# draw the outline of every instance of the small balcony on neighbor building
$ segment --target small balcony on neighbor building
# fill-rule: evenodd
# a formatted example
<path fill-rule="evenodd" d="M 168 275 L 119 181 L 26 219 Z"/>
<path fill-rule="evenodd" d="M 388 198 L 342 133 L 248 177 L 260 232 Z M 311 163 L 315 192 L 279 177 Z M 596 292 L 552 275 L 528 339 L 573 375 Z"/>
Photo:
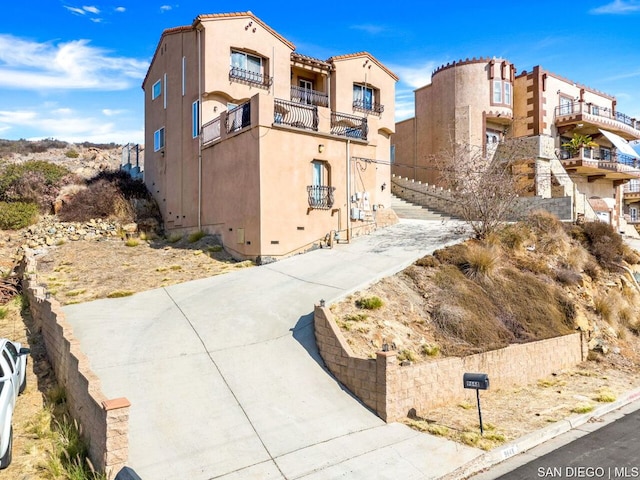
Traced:
<path fill-rule="evenodd" d="M 561 133 L 572 128 L 577 126 L 583 129 L 596 131 L 601 128 L 611 131 L 627 140 L 633 140 L 640 139 L 640 121 L 625 114 L 606 107 L 601 107 L 590 103 L 578 101 L 574 101 L 557 106 L 554 112 L 555 124 Z"/>
<path fill-rule="evenodd" d="M 590 182 L 601 178 L 609 180 L 619 181 L 623 181 L 640 178 L 640 165 L 636 158 L 622 154 L 616 153 L 612 153 L 610 148 L 592 148 L 582 147 L 576 150 L 562 148 L 559 153 L 559 157 L 565 169 L 570 173 L 575 173 L 582 176 L 586 176 Z"/>
<path fill-rule="evenodd" d="M 624 202 L 627 204 L 640 202 L 640 179 L 634 179 L 624 185 L 624 190 L 623 194 L 624 198 Z"/>

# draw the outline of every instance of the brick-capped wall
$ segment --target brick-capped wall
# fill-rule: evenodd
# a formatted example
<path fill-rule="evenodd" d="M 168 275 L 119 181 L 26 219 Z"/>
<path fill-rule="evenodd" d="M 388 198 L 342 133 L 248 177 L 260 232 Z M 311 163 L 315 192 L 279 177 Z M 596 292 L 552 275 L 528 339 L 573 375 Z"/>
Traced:
<path fill-rule="evenodd" d="M 20 267 L 24 292 L 29 302 L 29 308 L 37 329 L 42 334 L 48 358 L 54 370 L 58 383 L 65 388 L 67 399 L 71 414 L 82 427 L 83 436 L 89 445 L 89 456 L 96 469 L 106 473 L 111 480 L 126 463 L 128 459 L 128 426 L 130 402 L 125 398 L 109 399 L 102 393 L 99 379 L 90 369 L 88 360 L 82 352 L 70 326 L 67 322 L 59 302 L 48 295 L 44 288 L 37 283 L 37 263 L 32 253 L 27 249 Z"/>
<path fill-rule="evenodd" d="M 451 402 L 465 400 L 465 390 L 462 384 L 463 373 L 488 373 L 491 388 L 496 389 L 530 383 L 559 370 L 576 365 L 584 359 L 583 344 L 580 333 L 524 344 L 514 344 L 502 349 L 463 357 L 451 357 L 402 367 L 397 360 L 395 352 L 378 352 L 375 359 L 364 359 L 355 357 L 335 322 L 329 308 L 316 306 L 314 313 L 315 336 L 320 353 L 327 367 L 345 386 L 387 422 L 403 419 L 412 411 L 425 417 L 430 409 Z"/>

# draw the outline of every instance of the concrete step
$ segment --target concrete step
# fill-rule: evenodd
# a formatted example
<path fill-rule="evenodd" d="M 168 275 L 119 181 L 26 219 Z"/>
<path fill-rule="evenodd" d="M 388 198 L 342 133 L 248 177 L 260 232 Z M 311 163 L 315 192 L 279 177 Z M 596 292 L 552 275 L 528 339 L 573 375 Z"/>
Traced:
<path fill-rule="evenodd" d="M 451 219 L 451 216 L 441 212 L 406 201 L 392 194 L 391 199 L 391 207 L 400 218 L 430 220 L 439 220 L 441 221 Z"/>

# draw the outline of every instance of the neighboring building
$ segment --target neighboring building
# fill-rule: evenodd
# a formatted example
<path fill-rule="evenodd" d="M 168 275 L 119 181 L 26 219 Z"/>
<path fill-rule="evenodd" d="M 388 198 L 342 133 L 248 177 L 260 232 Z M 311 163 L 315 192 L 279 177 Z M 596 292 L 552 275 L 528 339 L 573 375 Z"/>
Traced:
<path fill-rule="evenodd" d="M 367 52 L 333 57 L 325 61 L 296 53 L 295 46 L 249 12 L 197 16 L 192 25 L 164 30 L 143 85 L 145 93 L 145 183 L 159 203 L 167 231 L 187 232 L 200 229 L 218 235 L 227 250 L 237 257 L 269 261 L 373 229 L 392 217 L 385 210 L 390 204 L 390 136 L 394 131 L 394 101 L 396 76 Z"/>
<path fill-rule="evenodd" d="M 623 230 L 623 185 L 632 180 L 636 183 L 640 176 L 637 161 L 639 157 L 627 142 L 640 139 L 640 122 L 618 111 L 615 98 L 558 76 L 537 66 L 530 72 L 515 73 L 515 67 L 505 59 L 476 58 L 445 65 L 434 71 L 431 84 L 415 91 L 415 117 L 398 123 L 392 141 L 395 151 L 394 174 L 437 185 L 438 171 L 434 158 L 447 152 L 454 143 L 472 146 L 489 161 L 496 152 L 519 139 L 521 145 L 527 145 L 522 158 L 530 180 L 529 195 L 544 198 L 564 196 L 571 197 L 574 220 L 583 215 L 587 219 L 600 218 Z M 574 135 L 589 136 L 594 144 L 573 149 L 563 146 L 571 142 Z M 640 185 L 636 185 L 635 192 L 628 192 L 625 202 L 635 202 L 636 219 L 640 202 Z"/>

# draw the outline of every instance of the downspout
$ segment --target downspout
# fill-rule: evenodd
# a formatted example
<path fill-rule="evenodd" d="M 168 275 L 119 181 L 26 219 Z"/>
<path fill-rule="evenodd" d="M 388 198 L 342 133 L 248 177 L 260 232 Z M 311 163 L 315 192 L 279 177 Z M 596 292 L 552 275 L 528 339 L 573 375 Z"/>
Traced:
<path fill-rule="evenodd" d="M 201 130 L 202 120 L 202 112 L 203 108 L 202 101 L 202 74 L 201 70 L 202 66 L 201 49 L 201 25 L 198 25 L 197 30 L 198 64 L 198 142 L 198 215 L 197 213 L 198 221 L 198 231 L 202 231 L 202 134 Z"/>
<path fill-rule="evenodd" d="M 350 198 L 350 161 L 351 163 L 350 154 L 350 139 L 347 139 L 346 148 L 346 192 L 347 196 L 346 201 L 347 233 L 347 243 L 350 243 L 351 235 L 351 226 L 350 207 L 351 203 Z"/>

